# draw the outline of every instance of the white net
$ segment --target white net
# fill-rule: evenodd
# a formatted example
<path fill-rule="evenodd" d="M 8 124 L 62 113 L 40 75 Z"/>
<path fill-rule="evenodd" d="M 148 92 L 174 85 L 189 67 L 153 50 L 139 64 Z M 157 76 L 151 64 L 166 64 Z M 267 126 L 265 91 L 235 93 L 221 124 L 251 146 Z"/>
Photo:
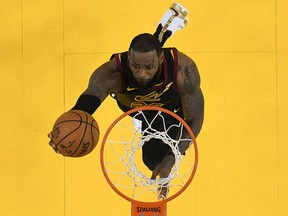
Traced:
<path fill-rule="evenodd" d="M 171 196 L 181 189 L 188 180 L 195 167 L 195 153 L 191 147 L 183 155 L 179 152 L 178 145 L 181 142 L 188 142 L 192 144 L 192 139 L 178 139 L 170 136 L 170 131 L 176 130 L 180 135 L 176 137 L 182 137 L 185 128 L 180 121 L 173 121 L 177 123 L 167 125 L 166 120 L 167 116 L 168 115 L 160 111 L 155 112 L 153 116 L 148 118 L 143 111 L 138 111 L 131 120 L 131 116 L 126 116 L 117 122 L 111 130 L 106 140 L 104 148 L 104 159 L 105 169 L 110 181 L 115 187 L 120 192 L 126 196 L 135 200 L 147 202 L 158 200 L 159 188 L 168 187 L 169 189 L 169 196 Z M 141 150 L 144 144 L 152 139 L 158 139 L 170 147 L 175 157 L 175 163 L 170 173 L 167 178 L 158 178 L 154 180 L 150 178 L 152 173 L 144 164 L 142 158 Z M 146 126 L 141 129 L 141 122 L 137 119 L 141 119 Z M 156 120 L 158 127 L 154 127 Z M 159 124 L 161 124 L 161 130 L 159 130 Z"/>

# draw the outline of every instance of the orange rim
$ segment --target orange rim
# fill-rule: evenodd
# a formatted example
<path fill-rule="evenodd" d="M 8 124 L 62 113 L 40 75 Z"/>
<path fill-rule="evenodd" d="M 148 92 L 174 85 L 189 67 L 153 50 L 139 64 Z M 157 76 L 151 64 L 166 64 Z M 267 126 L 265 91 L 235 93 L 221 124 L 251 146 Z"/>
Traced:
<path fill-rule="evenodd" d="M 196 140 L 194 135 L 192 131 L 186 122 L 180 117 L 176 114 L 164 108 L 151 106 L 152 107 L 146 106 L 148 107 L 140 107 L 132 109 L 124 113 L 114 120 L 114 122 L 110 125 L 105 134 L 103 138 L 101 147 L 100 152 L 100 159 L 102 171 L 107 181 L 110 186 L 118 195 L 134 204 L 141 203 L 157 203 L 159 204 L 168 202 L 172 200 L 178 196 L 185 191 L 185 190 L 189 185 L 193 179 L 195 175 L 197 169 L 198 163 L 198 150 Z M 160 111 L 170 115 L 176 119 L 183 124 L 183 125 L 188 132 L 193 142 L 195 160 L 194 163 L 194 167 L 189 178 L 183 187 L 177 192 L 170 197 L 166 199 L 160 201 L 150 202 L 143 202 L 135 200 L 127 196 L 118 190 L 112 182 L 111 182 L 109 177 L 106 171 L 104 160 L 104 151 L 106 140 L 109 134 L 112 129 L 117 123 L 118 122 L 126 116 L 139 111 L 146 111 L 144 110 L 156 111 Z"/>

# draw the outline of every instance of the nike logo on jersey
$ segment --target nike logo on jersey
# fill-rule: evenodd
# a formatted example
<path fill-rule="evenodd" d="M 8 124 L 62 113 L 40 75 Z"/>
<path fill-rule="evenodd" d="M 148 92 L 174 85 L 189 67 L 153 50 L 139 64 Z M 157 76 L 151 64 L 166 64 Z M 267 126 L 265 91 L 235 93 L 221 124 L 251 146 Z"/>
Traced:
<path fill-rule="evenodd" d="M 139 88 L 135 88 L 128 86 L 127 89 L 127 91 L 132 91 L 137 89 Z"/>
<path fill-rule="evenodd" d="M 177 113 L 178 112 L 180 108 L 178 108 L 176 109 L 175 107 L 174 112 L 175 113 Z"/>
<path fill-rule="evenodd" d="M 133 87 L 127 86 L 127 91 L 132 91 L 140 88 L 136 87 Z M 166 85 L 166 88 L 162 91 L 164 92 L 168 90 L 173 83 L 174 82 L 170 82 L 170 83 Z M 156 84 L 153 86 L 157 87 L 161 85 L 162 85 L 163 82 Z"/>

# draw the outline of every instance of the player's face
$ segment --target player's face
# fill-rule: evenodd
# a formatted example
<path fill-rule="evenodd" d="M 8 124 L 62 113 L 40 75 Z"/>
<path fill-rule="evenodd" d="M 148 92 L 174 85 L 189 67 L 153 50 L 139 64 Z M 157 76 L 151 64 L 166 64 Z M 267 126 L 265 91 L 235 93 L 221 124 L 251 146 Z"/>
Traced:
<path fill-rule="evenodd" d="M 156 50 L 151 51 L 147 52 L 137 52 L 132 49 L 129 51 L 128 58 L 129 66 L 135 79 L 139 84 L 143 86 L 150 82 L 161 67 L 164 57 L 162 53 L 158 58 Z"/>

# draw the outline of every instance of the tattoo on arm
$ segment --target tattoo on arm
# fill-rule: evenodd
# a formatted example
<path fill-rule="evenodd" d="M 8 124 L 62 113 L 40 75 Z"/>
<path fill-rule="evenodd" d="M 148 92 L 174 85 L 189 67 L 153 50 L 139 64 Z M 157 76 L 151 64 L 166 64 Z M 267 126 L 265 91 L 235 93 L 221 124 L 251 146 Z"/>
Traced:
<path fill-rule="evenodd" d="M 121 77 L 118 71 L 114 71 L 105 69 L 105 65 L 103 69 L 102 66 L 96 70 L 92 75 L 89 81 L 89 83 L 88 87 L 84 93 L 86 94 L 90 94 L 95 95 L 102 101 L 112 92 L 114 91 L 118 91 L 121 86 Z"/>
<path fill-rule="evenodd" d="M 197 67 L 194 62 L 194 64 L 190 64 L 186 66 L 183 66 L 179 65 L 179 69 L 177 69 L 182 73 L 183 81 L 183 89 L 182 89 L 184 94 L 186 93 L 190 94 L 192 93 L 199 88 L 200 88 L 200 76 Z"/>
<path fill-rule="evenodd" d="M 204 98 L 200 86 L 200 82 L 201 82 L 199 73 L 196 64 L 193 62 L 188 65 L 182 66 L 179 65 L 179 71 L 181 78 L 181 86 L 179 90 L 181 91 L 181 97 L 185 120 L 191 128 L 196 137 L 200 131 L 203 122 L 204 112 Z"/>

